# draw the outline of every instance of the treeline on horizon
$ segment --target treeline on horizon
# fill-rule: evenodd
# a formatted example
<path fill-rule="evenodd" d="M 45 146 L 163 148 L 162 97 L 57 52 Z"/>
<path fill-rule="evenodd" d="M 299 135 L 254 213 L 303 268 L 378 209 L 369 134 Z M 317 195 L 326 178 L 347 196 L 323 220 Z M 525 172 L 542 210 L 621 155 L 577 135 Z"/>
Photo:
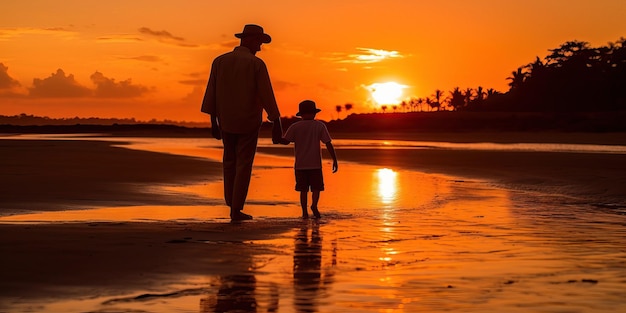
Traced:
<path fill-rule="evenodd" d="M 518 67 L 508 78 L 510 89 L 504 93 L 482 87 L 461 89 L 457 87 L 447 93 L 438 89 L 430 96 L 406 100 L 396 105 L 382 106 L 379 113 L 354 113 L 341 120 L 328 121 L 329 128 L 340 130 L 390 130 L 397 129 L 452 130 L 490 129 L 495 130 L 542 130 L 549 129 L 595 131 L 626 131 L 626 39 L 622 37 L 617 41 L 598 47 L 591 47 L 587 41 L 569 41 L 554 49 L 550 49 L 548 55 L 542 59 L 538 57 L 532 62 Z M 72 118 L 58 119 L 21 114 L 16 116 L 0 116 L 0 125 L 113 125 L 162 124 L 196 128 L 210 127 L 208 123 L 181 122 L 166 120 L 160 121 L 154 120 L 143 122 L 132 119 Z M 344 110 L 347 116 L 354 104 L 336 105 L 338 115 Z M 296 121 L 296 117 L 283 117 L 285 127 Z"/>
<path fill-rule="evenodd" d="M 537 131 L 546 130 L 599 132 L 626 131 L 626 39 L 622 37 L 618 41 L 599 47 L 591 47 L 589 43 L 581 41 L 570 41 L 553 50 L 543 59 L 537 57 L 533 62 L 519 67 L 508 77 L 510 89 L 504 93 L 482 87 L 461 89 L 457 87 L 447 93 L 438 89 L 431 96 L 406 100 L 397 105 L 381 106 L 381 114 L 350 114 L 343 120 L 335 120 L 328 123 L 329 129 L 337 131 L 356 129 L 364 131 L 408 130 L 427 131 L 461 131 L 478 130 Z M 349 103 L 342 106 L 336 106 L 337 113 L 348 112 L 355 106 Z M 290 117 L 284 124 L 288 125 L 296 121 L 296 117 Z"/>
<path fill-rule="evenodd" d="M 134 118 L 104 118 L 92 117 L 84 118 L 80 117 L 64 118 L 52 118 L 44 116 L 38 116 L 22 113 L 22 114 L 11 116 L 0 115 L 0 125 L 21 125 L 25 126 L 46 125 L 136 125 L 140 124 L 157 125 L 173 125 L 187 127 L 206 127 L 210 126 L 210 123 L 167 120 L 159 120 L 153 119 L 146 121 L 141 121 Z"/>
<path fill-rule="evenodd" d="M 569 41 L 554 49 L 550 49 L 548 55 L 542 59 L 538 55 L 533 62 L 520 66 L 507 77 L 510 89 L 505 93 L 481 87 L 464 89 L 457 87 L 447 93 L 437 88 L 432 96 L 409 99 L 398 104 L 381 106 L 381 112 L 463 111 L 486 112 L 597 112 L 626 110 L 626 38 L 621 37 L 618 41 L 609 43 L 605 46 L 591 47 L 587 41 Z M 344 110 L 348 112 L 355 105 L 347 104 L 335 107 L 338 113 Z"/>

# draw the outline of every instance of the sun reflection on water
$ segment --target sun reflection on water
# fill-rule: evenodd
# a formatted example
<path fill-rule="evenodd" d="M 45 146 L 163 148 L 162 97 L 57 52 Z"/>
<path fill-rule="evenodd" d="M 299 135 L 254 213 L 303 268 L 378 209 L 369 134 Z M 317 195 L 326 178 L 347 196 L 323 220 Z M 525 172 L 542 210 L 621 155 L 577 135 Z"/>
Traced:
<path fill-rule="evenodd" d="M 397 189 L 397 173 L 391 169 L 387 168 L 382 168 L 375 171 L 378 193 L 378 195 L 382 203 L 388 205 L 392 203 L 396 200 Z"/>
<path fill-rule="evenodd" d="M 394 228 L 396 224 L 394 217 L 395 215 L 395 206 L 398 195 L 398 175 L 396 171 L 388 168 L 379 168 L 374 173 L 375 177 L 374 181 L 380 201 L 384 206 L 381 211 L 381 227 L 379 228 L 381 232 L 381 237 L 387 240 L 395 240 Z M 387 244 L 381 248 L 380 251 L 382 255 L 377 258 L 385 265 L 392 263 L 397 252 L 393 246 Z M 379 279 L 382 282 L 389 282 L 389 277 L 384 277 Z"/>

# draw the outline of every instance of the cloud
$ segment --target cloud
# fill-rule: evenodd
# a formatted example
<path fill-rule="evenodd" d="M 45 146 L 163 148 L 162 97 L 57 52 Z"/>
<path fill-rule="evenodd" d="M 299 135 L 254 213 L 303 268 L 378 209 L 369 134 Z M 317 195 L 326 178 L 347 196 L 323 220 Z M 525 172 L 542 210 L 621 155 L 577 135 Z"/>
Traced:
<path fill-rule="evenodd" d="M 133 84 L 130 79 L 118 82 L 111 78 L 106 77 L 101 73 L 97 71 L 89 77 L 95 85 L 95 90 L 81 85 L 77 82 L 72 74 L 66 75 L 62 69 L 58 69 L 57 72 L 44 79 L 35 78 L 33 81 L 33 87 L 29 88 L 29 96 L 41 98 L 72 98 L 85 97 L 108 98 L 129 98 L 141 96 L 151 90 L 146 86 Z"/>
<path fill-rule="evenodd" d="M 129 79 L 115 83 L 115 79 L 105 77 L 102 73 L 97 71 L 89 77 L 96 86 L 94 93 L 95 96 L 101 98 L 127 98 L 140 96 L 149 91 L 149 88 L 141 85 L 133 85 Z"/>
<path fill-rule="evenodd" d="M 127 57 L 119 57 L 119 59 L 128 60 L 134 60 L 148 62 L 161 62 L 162 60 L 160 57 L 151 55 L 141 55 L 143 56 Z"/>
<path fill-rule="evenodd" d="M 151 37 L 155 37 L 159 42 L 167 44 L 172 44 L 183 47 L 198 47 L 198 45 L 187 43 L 183 37 L 173 35 L 169 32 L 164 30 L 158 31 L 153 30 L 147 27 L 142 27 L 137 30 L 142 34 L 147 35 Z"/>
<path fill-rule="evenodd" d="M 15 88 L 20 86 L 21 84 L 16 80 L 9 76 L 8 71 L 8 67 L 6 66 L 2 63 L 0 63 L 0 90 L 3 90 Z"/>
<path fill-rule="evenodd" d="M 193 90 L 191 92 L 181 99 L 184 103 L 197 103 L 195 104 L 201 103 L 205 92 L 205 88 L 200 86 L 194 86 Z"/>
<path fill-rule="evenodd" d="M 389 59 L 396 58 L 400 58 L 405 57 L 397 51 L 391 51 L 379 49 L 365 48 L 358 48 L 356 49 L 362 53 L 345 54 L 347 53 L 336 53 L 331 56 L 326 58 L 331 61 L 339 63 L 366 64 L 377 63 Z"/>
<path fill-rule="evenodd" d="M 279 90 L 286 90 L 295 88 L 299 87 L 299 85 L 291 82 L 278 80 L 273 82 L 273 88 L 278 91 Z"/>
<path fill-rule="evenodd" d="M 90 96 L 93 92 L 88 88 L 83 86 L 76 82 L 72 74 L 66 76 L 62 69 L 58 69 L 56 73 L 52 73 L 49 77 L 42 79 L 37 78 L 33 79 L 33 87 L 29 88 L 29 95 L 33 97 L 71 98 L 76 97 L 83 97 Z"/>
<path fill-rule="evenodd" d="M 164 30 L 162 31 L 155 31 L 149 28 L 145 27 L 142 27 L 138 29 L 140 33 L 155 36 L 164 39 L 169 39 L 177 41 L 185 41 L 185 39 L 181 37 L 175 36 L 170 33 L 169 32 Z"/>
<path fill-rule="evenodd" d="M 0 64 L 0 97 L 5 98 L 17 98 L 24 97 L 23 90 L 21 86 L 20 82 L 13 78 L 8 74 L 8 67 L 1 63 Z"/>
<path fill-rule="evenodd" d="M 100 42 L 107 43 L 124 43 L 135 42 L 139 42 L 143 41 L 142 39 L 134 35 L 121 34 L 119 35 L 113 35 L 98 37 L 96 40 Z"/>
<path fill-rule="evenodd" d="M 342 89 L 335 85 L 331 85 L 324 83 L 319 83 L 315 85 L 320 89 L 330 91 L 338 91 Z"/>
<path fill-rule="evenodd" d="M 66 38 L 74 38 L 77 33 L 63 28 L 56 27 L 54 28 L 8 28 L 0 29 L 0 41 L 4 41 L 23 36 L 28 35 L 37 35 L 54 36 Z"/>
<path fill-rule="evenodd" d="M 218 48 L 228 48 L 232 49 L 234 47 L 238 46 L 240 43 L 239 39 L 230 39 L 219 43 L 218 46 Z M 266 49 L 270 46 L 265 47 L 264 45 L 263 49 Z"/>
<path fill-rule="evenodd" d="M 194 72 L 192 73 L 185 74 L 190 78 L 181 80 L 180 79 L 179 83 L 185 85 L 200 86 L 205 87 L 208 81 L 209 72 Z"/>
<path fill-rule="evenodd" d="M 190 79 L 186 80 L 180 80 L 179 83 L 186 85 L 202 86 L 206 85 L 208 80 L 206 79 Z"/>

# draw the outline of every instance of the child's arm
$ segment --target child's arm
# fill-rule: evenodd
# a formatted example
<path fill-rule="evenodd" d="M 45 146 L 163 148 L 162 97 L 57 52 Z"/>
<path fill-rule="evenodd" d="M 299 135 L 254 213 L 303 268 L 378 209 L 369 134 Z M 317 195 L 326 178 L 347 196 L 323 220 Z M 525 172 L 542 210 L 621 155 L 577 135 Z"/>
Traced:
<path fill-rule="evenodd" d="M 277 119 L 277 120 L 273 122 L 272 135 L 272 142 L 275 144 L 280 144 L 287 145 L 291 142 L 284 138 L 284 135 L 280 118 Z"/>
<path fill-rule="evenodd" d="M 333 173 L 337 172 L 338 168 L 338 164 L 336 154 L 334 148 L 334 147 L 330 141 L 326 143 L 326 147 L 330 154 L 333 160 L 332 171 Z"/>

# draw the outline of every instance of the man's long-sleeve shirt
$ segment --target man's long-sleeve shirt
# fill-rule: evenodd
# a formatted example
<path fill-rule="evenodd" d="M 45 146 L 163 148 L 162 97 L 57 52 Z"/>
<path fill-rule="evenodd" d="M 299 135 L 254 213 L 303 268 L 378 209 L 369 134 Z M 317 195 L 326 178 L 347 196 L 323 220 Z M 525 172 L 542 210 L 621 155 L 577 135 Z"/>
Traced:
<path fill-rule="evenodd" d="M 232 51 L 217 57 L 213 62 L 201 110 L 216 117 L 222 131 L 233 133 L 247 133 L 258 131 L 262 122 L 262 113 L 264 109 L 267 113 L 269 120 L 274 121 L 280 117 L 279 111 L 273 91 L 266 65 L 261 59 L 252 54 L 248 48 L 239 46 Z"/>

